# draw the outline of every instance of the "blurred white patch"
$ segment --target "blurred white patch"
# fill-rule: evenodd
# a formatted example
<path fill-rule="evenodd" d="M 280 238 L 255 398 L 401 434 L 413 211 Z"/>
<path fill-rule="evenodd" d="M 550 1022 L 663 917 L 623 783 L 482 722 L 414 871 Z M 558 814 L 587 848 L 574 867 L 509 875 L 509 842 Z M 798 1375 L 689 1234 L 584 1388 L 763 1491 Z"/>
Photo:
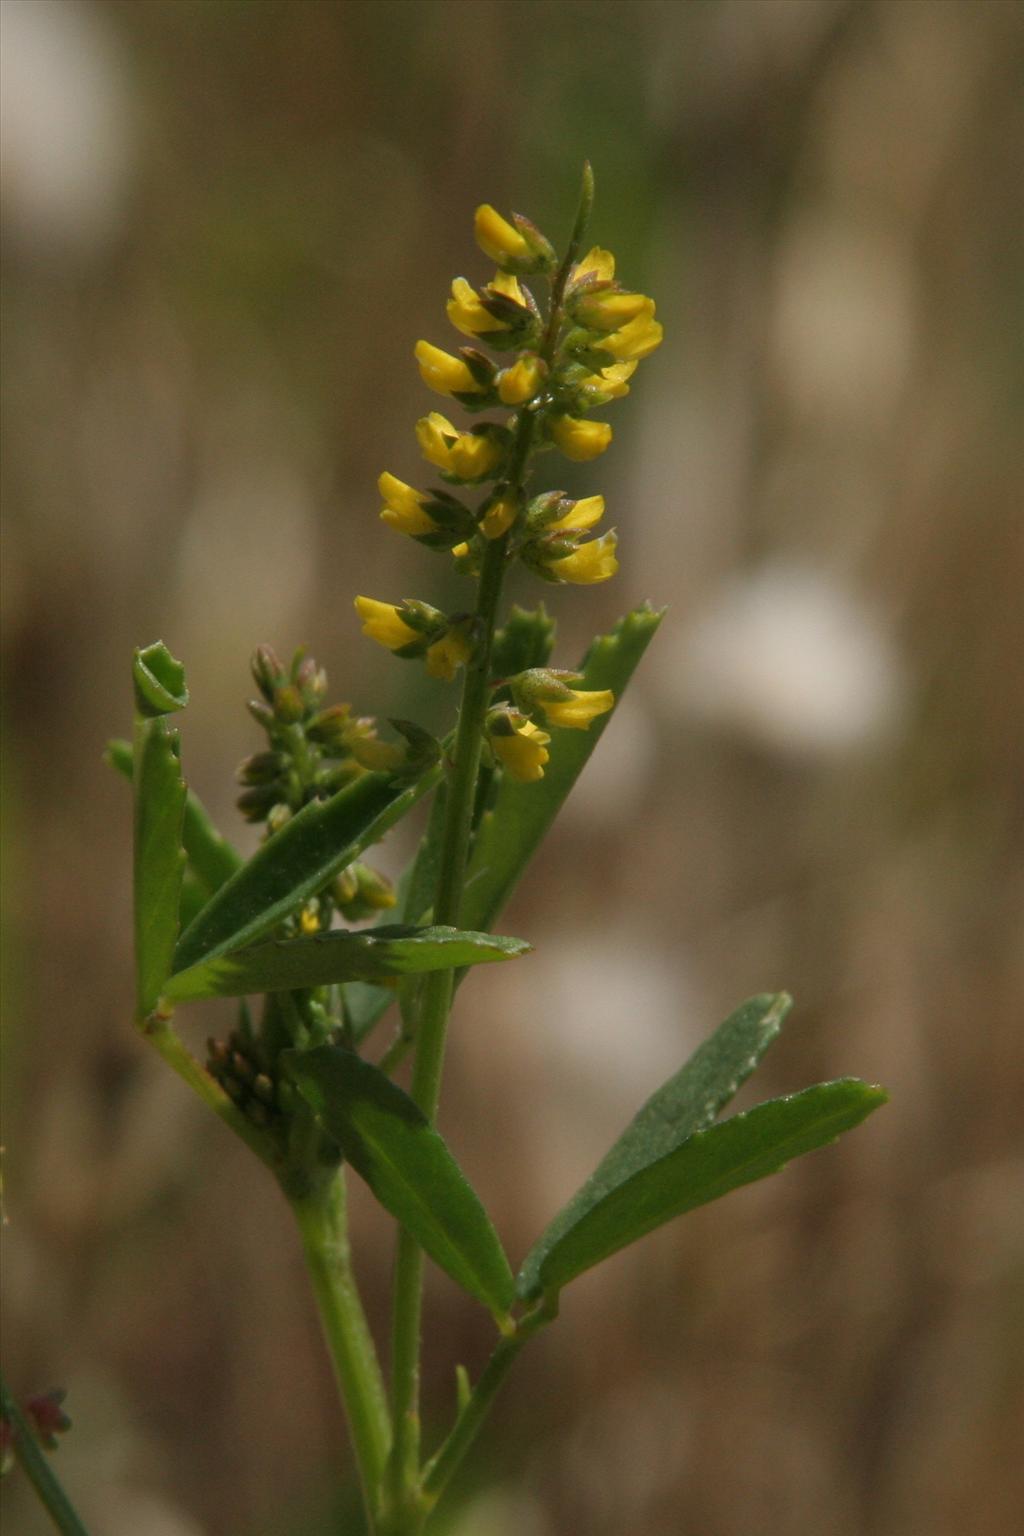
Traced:
<path fill-rule="evenodd" d="M 852 593 L 821 572 L 780 563 L 726 584 L 682 638 L 675 666 L 666 670 L 674 680 L 678 703 L 685 709 L 773 750 L 794 755 L 839 755 L 884 738 L 898 722 L 902 696 L 901 669 L 891 641 L 880 623 Z"/>
<path fill-rule="evenodd" d="M 905 383 L 913 353 L 915 286 L 907 242 L 891 231 L 852 219 L 838 221 L 810 217 L 795 224 L 781 247 L 777 275 L 777 301 L 774 316 L 774 344 L 781 385 L 798 413 L 811 420 L 884 429 Z"/>
<path fill-rule="evenodd" d="M 99 11 L 70 0 L 4 0 L 0 8 L 0 168 L 4 189 L 4 211 L 12 227 L 27 243 L 87 250 L 101 243 L 116 227 L 123 204 L 131 154 L 128 97 L 125 75 Z"/>

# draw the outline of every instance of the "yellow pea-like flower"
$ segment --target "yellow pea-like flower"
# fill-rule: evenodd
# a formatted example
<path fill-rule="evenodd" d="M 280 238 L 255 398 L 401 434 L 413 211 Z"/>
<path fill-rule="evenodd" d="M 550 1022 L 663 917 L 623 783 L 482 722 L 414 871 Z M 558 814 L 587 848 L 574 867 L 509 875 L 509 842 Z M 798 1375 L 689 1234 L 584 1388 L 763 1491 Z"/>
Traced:
<path fill-rule="evenodd" d="M 615 330 L 640 317 L 653 318 L 655 310 L 654 302 L 645 295 L 604 290 L 596 292 L 582 294 L 574 303 L 575 317 L 581 324 L 591 329 L 606 331 Z"/>
<path fill-rule="evenodd" d="M 421 339 L 416 345 L 414 352 L 423 381 L 438 393 L 446 395 L 481 392 L 484 388 L 476 379 L 465 361 Z"/>
<path fill-rule="evenodd" d="M 535 782 L 543 777 L 544 767 L 550 757 L 547 747 L 551 736 L 530 721 L 526 721 L 510 735 L 490 735 L 490 743 L 496 755 L 513 778 L 521 782 Z"/>
<path fill-rule="evenodd" d="M 355 606 L 361 622 L 363 634 L 390 650 L 395 651 L 421 640 L 421 636 L 401 619 L 396 605 L 358 595 L 355 600 Z"/>
<path fill-rule="evenodd" d="M 629 381 L 638 366 L 637 359 L 615 363 L 607 366 L 598 373 L 584 377 L 577 387 L 589 397 L 593 397 L 596 403 L 605 403 L 610 400 L 625 397 L 629 392 Z"/>
<path fill-rule="evenodd" d="M 614 693 L 609 689 L 592 691 L 575 691 L 570 699 L 540 700 L 540 705 L 549 724 L 557 727 L 577 729 L 587 729 L 594 718 L 611 710 L 615 701 Z"/>
<path fill-rule="evenodd" d="M 598 456 L 607 449 L 612 439 L 612 429 L 609 424 L 565 416 L 553 418 L 550 427 L 551 438 L 566 457 L 575 462 L 586 462 Z"/>
<path fill-rule="evenodd" d="M 480 523 L 480 529 L 488 539 L 494 540 L 502 536 L 514 522 L 517 515 L 518 508 L 514 498 L 502 497 L 493 503 L 485 513 Z"/>
<path fill-rule="evenodd" d="M 617 537 L 613 531 L 601 537 L 583 544 L 570 554 L 548 564 L 546 568 L 550 575 L 559 581 L 585 585 L 595 584 L 611 578 L 618 571 L 618 562 L 616 557 Z"/>
<path fill-rule="evenodd" d="M 570 281 L 574 284 L 580 282 L 586 278 L 596 278 L 601 281 L 613 281 L 615 274 L 615 259 L 612 253 L 599 247 L 594 247 L 582 258 L 573 267 Z"/>
<path fill-rule="evenodd" d="M 585 531 L 594 527 L 604 514 L 605 504 L 603 496 L 596 495 L 575 501 L 569 511 L 559 519 L 545 525 L 544 533 Z"/>
<path fill-rule="evenodd" d="M 440 413 L 433 412 L 416 423 L 416 437 L 424 457 L 437 467 L 462 479 L 471 480 L 482 478 L 496 468 L 503 456 L 502 445 L 491 437 L 469 433 L 461 433 Z"/>
<path fill-rule="evenodd" d="M 474 230 L 476 241 L 487 256 L 499 263 L 509 259 L 519 261 L 528 260 L 531 254 L 530 247 L 524 236 L 488 203 L 477 207 L 474 218 Z"/>
<path fill-rule="evenodd" d="M 641 360 L 652 352 L 662 343 L 664 327 L 649 314 L 641 314 L 610 334 L 602 337 L 600 344 L 601 350 L 610 353 L 619 361 Z"/>
<path fill-rule="evenodd" d="M 546 369 L 541 359 L 531 353 L 521 357 L 513 364 L 498 375 L 497 384 L 499 398 L 506 406 L 517 406 L 523 404 L 534 398 L 540 388 L 546 374 Z"/>
<path fill-rule="evenodd" d="M 457 668 L 468 661 L 472 653 L 472 647 L 464 634 L 453 629 L 429 646 L 425 654 L 426 669 L 429 675 L 447 681 L 453 681 Z"/>
<path fill-rule="evenodd" d="M 462 334 L 472 338 L 476 338 L 489 332 L 503 329 L 503 324 L 486 310 L 477 293 L 465 278 L 455 278 L 452 284 L 452 297 L 447 301 L 446 310 L 449 321 Z"/>
<path fill-rule="evenodd" d="M 378 488 L 386 504 L 380 513 L 381 520 L 398 531 L 413 537 L 436 532 L 439 524 L 424 510 L 424 504 L 430 499 L 389 473 L 384 471 L 378 479 Z"/>

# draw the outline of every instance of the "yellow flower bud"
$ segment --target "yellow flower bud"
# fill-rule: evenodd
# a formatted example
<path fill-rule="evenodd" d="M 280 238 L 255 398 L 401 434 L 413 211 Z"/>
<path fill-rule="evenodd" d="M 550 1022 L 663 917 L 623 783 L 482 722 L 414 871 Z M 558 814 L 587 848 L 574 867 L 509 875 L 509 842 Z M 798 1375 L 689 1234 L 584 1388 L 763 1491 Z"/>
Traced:
<path fill-rule="evenodd" d="M 574 314 L 579 323 L 591 329 L 606 331 L 615 330 L 642 316 L 653 318 L 655 307 L 651 299 L 641 294 L 615 292 L 610 289 L 580 295 L 574 303 Z"/>
<path fill-rule="evenodd" d="M 490 736 L 490 743 L 496 755 L 513 778 L 521 782 L 533 782 L 542 778 L 545 764 L 549 761 L 550 755 L 546 749 L 551 735 L 535 726 L 531 721 L 526 721 L 510 735 L 494 734 Z"/>
<path fill-rule="evenodd" d="M 440 413 L 432 412 L 416 424 L 417 441 L 425 458 L 437 467 L 462 479 L 472 480 L 484 477 L 497 467 L 503 456 L 503 447 L 492 437 L 470 433 L 461 433 Z"/>
<path fill-rule="evenodd" d="M 423 381 L 436 392 L 446 395 L 481 392 L 484 387 L 477 381 L 464 361 L 421 339 L 416 345 L 414 352 Z"/>
<path fill-rule="evenodd" d="M 317 933 L 321 926 L 317 903 L 314 901 L 304 906 L 300 915 L 300 928 L 303 935 L 311 936 Z"/>
<path fill-rule="evenodd" d="M 509 259 L 520 261 L 528 260 L 531 254 L 530 247 L 525 238 L 490 205 L 484 204 L 477 208 L 474 219 L 474 231 L 477 242 L 486 255 L 500 264 Z"/>
<path fill-rule="evenodd" d="M 564 516 L 544 526 L 544 533 L 585 531 L 595 526 L 604 514 L 605 508 L 604 498 L 598 495 L 577 500 Z"/>
<path fill-rule="evenodd" d="M 421 640 L 421 636 L 402 620 L 395 605 L 358 595 L 355 600 L 355 606 L 362 624 L 362 633 L 388 649 L 394 651 Z"/>
<path fill-rule="evenodd" d="M 381 519 L 396 530 L 414 537 L 436 532 L 439 526 L 424 509 L 424 504 L 430 499 L 386 471 L 378 478 L 378 488 L 386 503 L 380 514 Z"/>
<path fill-rule="evenodd" d="M 618 562 L 616 557 L 617 537 L 614 532 L 609 532 L 598 539 L 582 544 L 569 555 L 550 563 L 546 568 L 550 575 L 558 581 L 587 585 L 601 582 L 614 576 L 618 569 Z"/>
<path fill-rule="evenodd" d="M 639 360 L 647 356 L 659 346 L 663 338 L 663 329 L 660 323 L 653 319 L 653 314 L 641 314 L 617 330 L 601 338 L 600 350 L 610 353 L 619 361 Z"/>
<path fill-rule="evenodd" d="M 546 368 L 541 359 L 533 354 L 524 354 L 513 364 L 498 375 L 497 384 L 499 398 L 505 405 L 516 406 L 526 403 L 536 395 L 546 375 Z"/>
<path fill-rule="evenodd" d="M 612 427 L 608 424 L 565 416 L 553 418 L 550 427 L 551 438 L 567 458 L 575 462 L 585 462 L 598 456 L 606 450 L 612 440 Z"/>
<path fill-rule="evenodd" d="M 613 281 L 615 273 L 615 259 L 612 253 L 595 246 L 573 266 L 570 281 L 574 286 L 587 278 L 603 281 Z"/>
<path fill-rule="evenodd" d="M 453 629 L 429 646 L 425 654 L 426 668 L 429 675 L 447 681 L 453 681 L 457 668 L 468 661 L 472 653 L 472 646 L 464 633 L 457 629 Z"/>
<path fill-rule="evenodd" d="M 453 547 L 451 551 L 452 556 L 457 559 L 462 559 L 469 555 L 471 551 L 469 542 L 463 542 Z"/>
<path fill-rule="evenodd" d="M 540 705 L 549 724 L 557 727 L 577 729 L 587 729 L 594 718 L 611 710 L 615 701 L 614 693 L 609 689 L 594 691 L 575 691 L 570 699 L 540 700 Z"/>
<path fill-rule="evenodd" d="M 505 533 L 515 520 L 518 509 L 514 498 L 503 497 L 493 503 L 486 512 L 480 523 L 480 529 L 488 539 L 497 539 Z"/>

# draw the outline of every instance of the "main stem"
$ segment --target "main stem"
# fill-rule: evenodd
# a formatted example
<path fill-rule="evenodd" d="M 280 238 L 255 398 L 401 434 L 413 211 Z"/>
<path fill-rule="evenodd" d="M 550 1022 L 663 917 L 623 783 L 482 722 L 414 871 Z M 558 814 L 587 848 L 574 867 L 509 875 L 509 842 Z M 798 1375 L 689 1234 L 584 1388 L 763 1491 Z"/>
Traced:
<path fill-rule="evenodd" d="M 506 559 L 507 534 L 487 544 L 480 573 L 476 609 L 477 629 L 473 656 L 466 670 L 450 780 L 434 915 L 436 924 L 458 925 L 486 715 L 489 702 L 492 647 Z M 395 1270 L 392 1337 L 392 1393 L 393 1441 L 386 1479 L 386 1508 L 380 1530 L 417 1536 L 435 1499 L 421 1488 L 419 1464 L 419 1389 L 423 1254 L 415 1239 L 400 1227 Z M 412 1083 L 412 1096 L 431 1123 L 436 1119 L 448 1023 L 456 976 L 452 970 L 429 973 L 424 982 Z M 580 202 L 568 249 L 553 281 L 548 321 L 539 352 L 543 362 L 551 365 L 562 325 L 565 287 L 582 242 L 593 199 L 593 177 L 588 163 L 585 167 Z M 521 409 L 507 475 L 509 495 L 522 496 L 537 417 L 534 407 Z M 512 1347 L 505 1351 L 498 1345 L 499 1362 L 493 1373 L 495 1391 L 518 1350 Z M 493 1392 L 480 1402 L 480 1421 Z"/>

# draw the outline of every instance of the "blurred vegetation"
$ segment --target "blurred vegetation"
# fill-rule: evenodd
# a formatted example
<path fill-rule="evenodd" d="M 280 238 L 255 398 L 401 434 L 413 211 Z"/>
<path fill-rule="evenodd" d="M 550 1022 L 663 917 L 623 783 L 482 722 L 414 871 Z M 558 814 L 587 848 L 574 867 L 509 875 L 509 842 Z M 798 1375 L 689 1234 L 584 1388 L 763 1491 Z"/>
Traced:
<path fill-rule="evenodd" d="M 466 260 L 474 205 L 519 206 L 560 239 L 583 157 L 598 173 L 595 236 L 658 302 L 668 341 L 615 421 L 619 453 L 568 475 L 566 489 L 602 490 L 621 537 L 622 574 L 565 610 L 562 658 L 644 596 L 672 608 L 642 675 L 505 925 L 538 945 L 529 962 L 467 985 L 457 1016 L 444 1130 L 518 1256 L 652 1086 L 746 993 L 788 985 L 798 1005 L 764 1082 L 771 1091 L 852 1070 L 887 1083 L 894 1105 L 851 1142 L 663 1232 L 578 1286 L 505 1395 L 459 1527 L 474 1536 L 803 1534 L 862 1536 L 999 1536 L 1014 1524 L 1024 1329 L 1020 1146 L 1022 949 L 1021 473 L 1021 7 L 1006 0 L 249 0 L 6 0 L 3 8 L 4 358 L 6 1370 L 21 1391 L 66 1384 L 73 1427 L 57 1457 L 66 1484 L 104 1536 L 305 1536 L 358 1526 L 345 1446 L 298 1254 L 275 1192 L 130 1033 L 128 798 L 99 755 L 130 718 L 129 649 L 160 636 L 187 662 L 194 700 L 184 720 L 186 774 L 234 833 L 232 770 L 255 739 L 243 706 L 252 647 L 308 642 L 358 708 L 442 719 L 452 695 L 360 641 L 352 594 L 425 596 L 419 551 L 377 529 L 376 474 L 420 477 L 410 422 L 429 407 L 410 356 L 418 335 L 445 344 L 444 295 Z M 483 1359 L 490 1327 L 437 1275 L 427 1300 L 441 1358 Z M 357 1240 L 375 1319 L 391 1261 L 380 1218 L 358 1197 Z M 14 1483 L 3 1492 L 12 1534 L 45 1529 Z M 602 940 L 614 925 L 631 940 L 626 964 Z M 430 1374 L 427 1410 L 454 1389 Z"/>

